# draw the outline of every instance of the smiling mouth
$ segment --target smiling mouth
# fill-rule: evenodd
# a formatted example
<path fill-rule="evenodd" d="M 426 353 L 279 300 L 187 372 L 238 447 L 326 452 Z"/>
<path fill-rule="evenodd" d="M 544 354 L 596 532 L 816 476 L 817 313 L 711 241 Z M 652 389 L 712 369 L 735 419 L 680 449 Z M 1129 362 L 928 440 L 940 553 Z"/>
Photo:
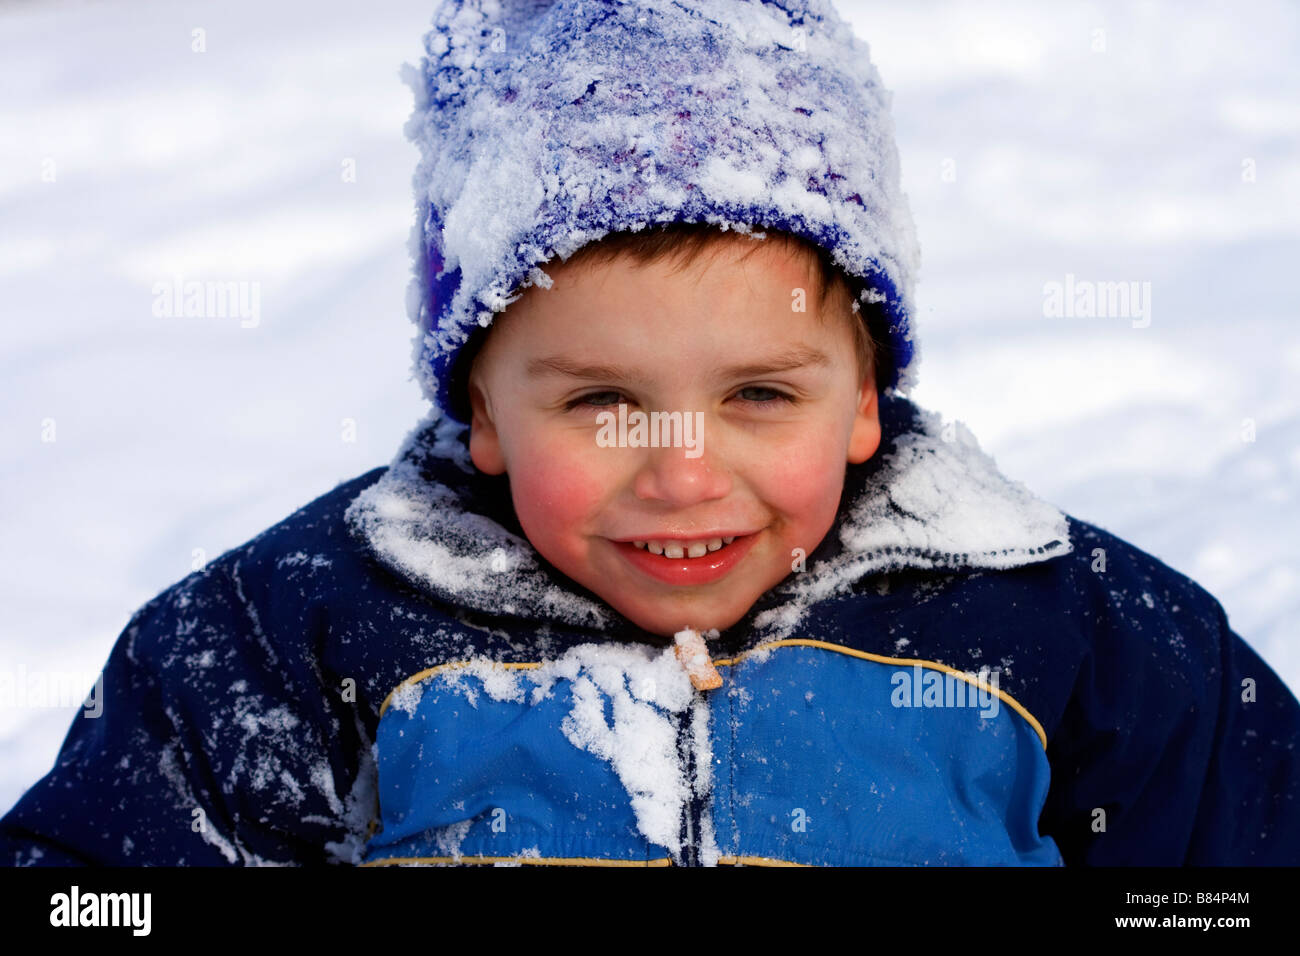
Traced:
<path fill-rule="evenodd" d="M 727 578 L 744 562 L 760 540 L 763 533 L 762 529 L 750 533 L 689 539 L 654 538 L 613 541 L 614 547 L 632 567 L 651 580 L 677 588 L 695 588 L 714 584 Z"/>
<path fill-rule="evenodd" d="M 701 558 L 708 554 L 724 549 L 732 543 L 739 536 L 729 536 L 698 539 L 658 539 L 636 540 L 631 543 L 638 549 L 673 560 Z"/>

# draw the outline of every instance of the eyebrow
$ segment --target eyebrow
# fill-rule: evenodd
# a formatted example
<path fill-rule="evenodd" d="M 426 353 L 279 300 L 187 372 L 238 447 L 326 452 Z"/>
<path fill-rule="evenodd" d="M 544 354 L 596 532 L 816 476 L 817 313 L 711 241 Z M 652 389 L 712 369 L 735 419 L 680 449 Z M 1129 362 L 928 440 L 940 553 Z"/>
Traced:
<path fill-rule="evenodd" d="M 586 365 L 573 362 L 563 356 L 557 355 L 531 360 L 526 367 L 526 374 L 531 378 L 556 374 L 579 379 L 607 381 L 616 380 L 643 386 L 649 382 L 639 370 L 615 365 L 600 364 Z M 723 367 L 715 374 L 720 378 L 737 378 L 758 377 L 813 366 L 828 366 L 831 360 L 824 352 L 808 346 L 798 345 L 766 358 L 748 363 Z"/>

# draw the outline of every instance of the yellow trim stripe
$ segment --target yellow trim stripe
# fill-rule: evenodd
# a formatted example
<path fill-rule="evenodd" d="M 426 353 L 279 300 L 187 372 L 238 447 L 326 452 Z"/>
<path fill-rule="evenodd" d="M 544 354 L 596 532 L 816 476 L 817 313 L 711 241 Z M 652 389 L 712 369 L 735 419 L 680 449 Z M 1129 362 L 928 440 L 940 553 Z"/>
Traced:
<path fill-rule="evenodd" d="M 379 714 L 381 719 L 390 705 L 393 697 L 406 686 L 421 682 L 441 671 L 450 668 L 468 666 L 473 662 L 466 660 L 441 664 L 421 671 L 407 678 L 394 688 L 388 695 L 381 706 Z M 497 662 L 497 666 L 501 666 L 510 669 L 532 669 L 542 666 L 542 662 L 517 662 L 511 663 Z"/>
<path fill-rule="evenodd" d="M 732 658 L 713 660 L 714 666 L 732 666 L 749 656 L 775 647 L 804 646 L 816 647 L 880 663 L 927 667 L 948 673 L 977 687 L 994 693 L 1028 722 L 1039 738 L 1043 748 L 1047 749 L 1047 738 L 1041 723 L 1021 704 L 1005 691 L 987 684 L 963 672 L 942 663 L 920 659 L 890 657 L 857 650 L 841 645 L 809 639 L 788 639 L 763 643 Z M 407 686 L 420 682 L 447 668 L 469 666 L 472 662 L 467 660 L 441 664 L 419 672 L 406 679 L 391 691 L 381 706 L 380 717 L 384 715 L 395 694 Z M 530 669 L 542 666 L 542 662 L 505 662 L 496 664 L 509 669 Z"/>

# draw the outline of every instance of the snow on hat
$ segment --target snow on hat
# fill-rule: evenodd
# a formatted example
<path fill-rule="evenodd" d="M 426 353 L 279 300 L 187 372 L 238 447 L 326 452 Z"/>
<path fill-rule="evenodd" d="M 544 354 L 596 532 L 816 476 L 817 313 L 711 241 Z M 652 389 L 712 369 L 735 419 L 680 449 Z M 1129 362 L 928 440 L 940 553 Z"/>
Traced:
<path fill-rule="evenodd" d="M 886 387 L 912 388 L 916 354 L 910 324 L 919 251 L 900 176 L 888 93 L 869 59 L 869 50 L 825 0 L 441 0 L 418 68 L 404 63 L 401 74 L 415 93 L 415 109 L 404 130 L 422 153 L 414 178 L 418 216 L 409 241 L 415 264 L 406 306 L 416 326 L 414 373 L 426 396 L 462 425 L 470 420 L 464 385 L 470 358 L 494 317 L 531 285 L 551 285 L 540 265 L 612 233 L 668 222 L 705 222 L 748 234 L 768 227 L 793 233 L 825 248 L 846 273 L 865 282 L 861 297 L 885 313 L 894 372 Z"/>

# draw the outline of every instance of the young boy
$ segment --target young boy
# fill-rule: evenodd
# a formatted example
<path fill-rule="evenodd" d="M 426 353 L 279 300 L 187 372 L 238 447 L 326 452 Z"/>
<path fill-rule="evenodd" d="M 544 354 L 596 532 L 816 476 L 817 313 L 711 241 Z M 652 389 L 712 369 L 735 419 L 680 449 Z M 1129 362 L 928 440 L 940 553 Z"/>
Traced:
<path fill-rule="evenodd" d="M 1300 862 L 1300 705 L 1198 585 L 1125 542 L 1062 513 L 1001 474 L 968 432 L 907 401 L 916 365 L 910 322 L 916 254 L 883 90 L 865 49 L 824 0 L 486 3 L 451 0 L 436 13 L 408 132 L 421 147 L 411 311 L 418 324 L 416 374 L 435 406 L 389 467 L 360 475 L 160 594 L 133 616 L 105 667 L 103 717 L 75 721 L 55 766 L 0 823 L 0 852 L 8 863 L 242 864 L 279 863 L 920 864 L 1260 864 Z"/>

